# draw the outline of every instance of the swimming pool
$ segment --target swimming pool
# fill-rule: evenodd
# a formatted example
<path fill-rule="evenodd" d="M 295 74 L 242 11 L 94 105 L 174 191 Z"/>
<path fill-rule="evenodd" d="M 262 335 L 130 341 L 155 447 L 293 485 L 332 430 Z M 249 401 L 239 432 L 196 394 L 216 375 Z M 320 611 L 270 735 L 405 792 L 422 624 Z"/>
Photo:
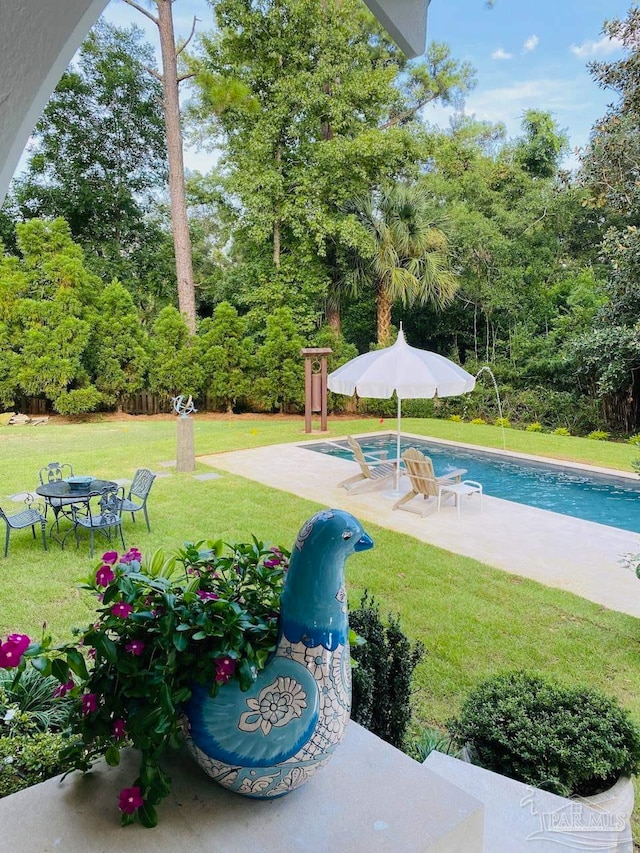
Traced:
<path fill-rule="evenodd" d="M 640 484 L 626 478 L 562 467 L 553 463 L 549 464 L 461 447 L 452 447 L 429 440 L 403 436 L 401 442 L 401 452 L 411 447 L 416 447 L 432 458 L 436 474 L 440 475 L 456 468 L 467 468 L 465 478 L 482 482 L 484 494 L 507 500 L 635 532 L 640 532 Z M 396 453 L 396 435 L 386 434 L 357 439 L 365 453 L 385 450 L 391 459 Z M 346 442 L 337 441 L 303 445 L 309 450 L 346 459 L 354 458 Z"/>

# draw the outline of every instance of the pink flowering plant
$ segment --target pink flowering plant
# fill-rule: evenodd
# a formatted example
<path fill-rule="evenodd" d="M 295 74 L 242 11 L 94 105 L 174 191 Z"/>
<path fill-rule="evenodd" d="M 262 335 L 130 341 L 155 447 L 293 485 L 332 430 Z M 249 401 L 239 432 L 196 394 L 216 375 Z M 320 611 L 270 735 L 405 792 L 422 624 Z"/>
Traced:
<path fill-rule="evenodd" d="M 135 548 L 120 556 L 116 551 L 105 552 L 99 565 L 80 585 L 98 598 L 95 622 L 84 629 L 74 629 L 74 641 L 56 645 L 46 633 L 39 642 L 21 634 L 10 634 L 0 645 L 0 668 L 16 671 L 16 681 L 27 666 L 32 666 L 45 678 L 55 677 L 55 696 L 73 704 L 61 757 L 68 767 L 87 771 L 96 759 L 103 757 L 110 766 L 118 765 L 122 747 L 132 746 L 140 751 L 139 776 L 118 795 L 122 825 L 139 821 L 147 827 L 157 824 L 156 806 L 169 792 L 170 780 L 159 764 L 164 751 L 180 745 L 181 705 L 190 698 L 193 683 L 207 684 L 213 696 L 231 679 L 247 690 L 276 647 L 280 595 L 290 553 L 283 549 L 266 547 L 254 538 L 250 544 L 201 543 L 189 545 L 168 559 L 159 551 L 146 563 Z"/>

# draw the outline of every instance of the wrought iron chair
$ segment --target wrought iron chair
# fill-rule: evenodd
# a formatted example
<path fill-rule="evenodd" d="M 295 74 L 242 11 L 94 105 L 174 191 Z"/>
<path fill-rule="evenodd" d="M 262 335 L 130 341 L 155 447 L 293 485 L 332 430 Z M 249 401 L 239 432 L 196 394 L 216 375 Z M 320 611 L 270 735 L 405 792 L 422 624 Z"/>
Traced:
<path fill-rule="evenodd" d="M 40 469 L 39 476 L 41 484 L 49 483 L 59 481 L 68 477 L 73 476 L 73 469 L 71 465 L 67 463 L 52 462 Z"/>
<path fill-rule="evenodd" d="M 131 512 L 133 521 L 135 522 L 135 513 L 142 510 L 144 514 L 148 531 L 150 532 L 150 527 L 147 508 L 147 499 L 153 483 L 156 477 L 149 469 L 141 468 L 136 471 L 127 498 L 123 500 L 122 512 Z M 138 502 L 135 501 L 131 498 L 138 498 Z"/>
<path fill-rule="evenodd" d="M 112 531 L 119 532 L 124 550 L 125 544 L 122 527 L 122 506 L 124 498 L 124 489 L 107 488 L 99 496 L 93 507 L 90 500 L 83 504 L 75 504 L 71 506 L 76 544 L 79 548 L 79 529 L 90 530 L 90 556 L 93 557 L 94 551 L 94 533 L 99 532 L 110 542 Z"/>
<path fill-rule="evenodd" d="M 40 524 L 44 549 L 47 550 L 46 533 L 46 519 L 39 509 L 34 503 L 33 495 L 29 494 L 25 500 L 26 509 L 11 515 L 7 515 L 0 506 L 0 518 L 5 522 L 6 530 L 4 557 L 8 556 L 9 541 L 11 530 L 16 530 L 31 527 L 34 540 L 36 537 L 36 525 Z"/>
<path fill-rule="evenodd" d="M 39 477 L 41 485 L 60 481 L 69 477 L 73 476 L 73 469 L 71 465 L 67 463 L 51 462 L 39 470 Z M 74 503 L 73 499 L 63 498 L 47 498 L 45 501 L 45 519 L 50 505 L 54 513 L 55 523 L 52 527 L 50 533 L 52 536 L 54 525 L 58 534 L 60 530 L 60 521 L 59 516 L 61 515 L 71 518 L 70 506 Z"/>

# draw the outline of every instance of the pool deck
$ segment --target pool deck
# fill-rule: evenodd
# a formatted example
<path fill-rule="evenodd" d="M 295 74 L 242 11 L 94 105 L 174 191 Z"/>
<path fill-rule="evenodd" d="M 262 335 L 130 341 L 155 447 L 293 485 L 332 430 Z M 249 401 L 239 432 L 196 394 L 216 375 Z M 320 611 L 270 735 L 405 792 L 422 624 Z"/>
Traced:
<path fill-rule="evenodd" d="M 359 518 L 453 552 L 474 558 L 493 567 L 571 592 L 611 609 L 640 618 L 640 582 L 632 572 L 619 564 L 622 554 L 640 552 L 640 534 L 630 532 L 487 496 L 483 497 L 482 514 L 476 496 L 464 499 L 459 521 L 453 504 L 444 504 L 439 514 L 435 508 L 424 518 L 410 512 L 392 511 L 393 501 L 383 496 L 388 487 L 353 495 L 336 484 L 359 470 L 355 462 L 314 452 L 294 444 L 283 444 L 197 457 L 199 461 L 221 471 L 227 471 L 313 501 L 324 506 L 347 510 Z"/>

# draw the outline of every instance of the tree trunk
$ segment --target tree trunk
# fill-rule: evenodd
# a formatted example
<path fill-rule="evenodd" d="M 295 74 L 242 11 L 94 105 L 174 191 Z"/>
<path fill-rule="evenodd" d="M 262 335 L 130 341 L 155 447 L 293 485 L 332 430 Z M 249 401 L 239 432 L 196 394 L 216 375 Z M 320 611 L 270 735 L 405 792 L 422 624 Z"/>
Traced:
<path fill-rule="evenodd" d="M 341 315 L 340 311 L 338 307 L 329 307 L 327 310 L 327 321 L 329 326 L 336 334 L 341 335 Z"/>
<path fill-rule="evenodd" d="M 169 189 L 177 281 L 179 310 L 185 317 L 190 333 L 194 335 L 196 326 L 195 293 L 192 263 L 192 251 L 188 224 L 185 185 L 183 152 L 178 89 L 177 62 L 171 0 L 156 0 L 158 11 L 158 21 L 163 69 L 162 81 L 163 89 L 163 106 L 165 119 L 169 174 Z"/>
<path fill-rule="evenodd" d="M 382 346 L 389 346 L 390 342 L 391 312 L 392 305 L 387 290 L 383 286 L 379 286 L 377 293 L 377 343 Z"/>
<path fill-rule="evenodd" d="M 477 313 L 478 313 L 476 304 L 474 304 L 473 334 L 474 340 L 474 352 L 476 363 L 478 360 L 478 336 Z"/>
<path fill-rule="evenodd" d="M 273 263 L 277 270 L 280 268 L 281 240 L 281 219 L 276 215 L 273 226 Z"/>

